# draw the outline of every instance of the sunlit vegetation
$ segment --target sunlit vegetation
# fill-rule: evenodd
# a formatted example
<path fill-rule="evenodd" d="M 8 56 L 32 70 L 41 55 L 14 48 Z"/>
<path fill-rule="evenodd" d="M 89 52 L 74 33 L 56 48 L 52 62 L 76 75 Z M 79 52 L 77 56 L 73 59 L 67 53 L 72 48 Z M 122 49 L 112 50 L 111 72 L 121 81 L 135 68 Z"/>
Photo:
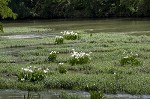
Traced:
<path fill-rule="evenodd" d="M 65 42 L 61 44 L 55 44 L 55 36 L 51 37 L 36 38 L 28 39 L 8 39 L 6 38 L 0 39 L 0 75 L 0 88 L 10 88 L 28 90 L 40 90 L 57 88 L 58 89 L 71 89 L 80 90 L 93 91 L 93 95 L 98 95 L 92 97 L 101 97 L 101 94 L 97 93 L 99 91 L 103 93 L 112 93 L 123 92 L 135 94 L 149 94 L 150 90 L 149 66 L 150 44 L 149 46 L 150 37 L 145 35 L 138 36 L 125 34 L 93 33 L 92 35 L 87 32 L 80 32 L 81 38 L 76 40 L 65 40 Z M 86 59 L 78 60 L 73 65 L 68 62 L 73 57 L 77 57 L 76 54 L 82 54 L 86 55 Z M 33 72 L 34 70 L 30 69 L 29 66 L 34 67 L 36 71 L 40 68 L 38 72 Z M 58 55 L 56 56 L 51 54 L 56 51 L 60 53 L 54 53 Z M 139 64 L 133 64 L 138 61 L 141 63 Z M 124 55 L 124 51 L 130 52 Z M 27 73 L 22 71 L 28 69 Z M 127 56 L 133 59 L 127 59 L 126 56 Z M 72 53 L 72 49 L 75 49 L 74 53 Z M 89 56 L 89 52 L 93 52 Z M 28 76 L 30 78 L 25 78 Z M 43 78 L 38 78 L 41 76 Z M 125 56 L 125 60 L 123 59 Z"/>

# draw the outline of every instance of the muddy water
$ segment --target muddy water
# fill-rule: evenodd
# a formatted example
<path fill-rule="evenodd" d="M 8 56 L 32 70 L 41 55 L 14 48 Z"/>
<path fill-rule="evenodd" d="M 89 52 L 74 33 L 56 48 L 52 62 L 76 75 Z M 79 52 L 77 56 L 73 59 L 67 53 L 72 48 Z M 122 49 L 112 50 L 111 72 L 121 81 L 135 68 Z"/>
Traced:
<path fill-rule="evenodd" d="M 26 38 L 43 37 L 48 36 L 51 34 L 57 34 L 61 32 L 62 31 L 69 30 L 82 31 L 86 33 L 101 33 L 99 32 L 108 33 L 120 33 L 125 34 L 144 35 L 150 35 L 150 19 L 99 19 L 96 20 L 29 20 L 23 21 L 3 22 L 4 24 L 4 29 L 5 33 L 0 33 L 1 38 L 2 37 L 9 38 Z"/>
<path fill-rule="evenodd" d="M 88 92 L 81 91 L 77 91 L 61 90 L 53 90 L 38 92 L 32 92 L 17 90 L 0 90 L 0 99 L 61 99 L 61 95 L 64 94 L 66 94 L 70 96 L 77 96 L 81 98 L 82 99 L 90 99 L 90 96 Z"/>
<path fill-rule="evenodd" d="M 81 99 L 90 99 L 90 94 L 88 92 L 82 91 L 65 90 L 51 90 L 39 92 L 32 92 L 17 90 L 0 90 L 0 99 L 62 99 L 61 96 L 62 94 L 66 94 L 70 96 L 76 96 L 80 98 Z M 150 95 L 138 95 L 122 94 L 114 94 L 116 95 L 112 94 L 106 94 L 104 95 L 106 99 L 150 99 Z"/>
<path fill-rule="evenodd" d="M 50 34 L 52 35 L 48 34 L 43 35 L 35 34 L 30 34 L 22 35 L 24 34 L 20 35 L 10 35 L 4 36 L 0 36 L 2 38 L 15 39 L 20 39 L 33 38 L 41 38 L 51 36 L 51 37 L 55 36 L 59 36 L 55 34 Z"/>

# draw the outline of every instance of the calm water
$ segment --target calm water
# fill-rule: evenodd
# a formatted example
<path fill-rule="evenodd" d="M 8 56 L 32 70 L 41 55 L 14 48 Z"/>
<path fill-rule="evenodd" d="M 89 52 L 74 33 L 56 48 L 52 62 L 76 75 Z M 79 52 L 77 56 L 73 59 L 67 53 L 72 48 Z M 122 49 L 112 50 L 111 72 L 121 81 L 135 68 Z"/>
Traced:
<path fill-rule="evenodd" d="M 45 31 L 48 30 L 48 33 L 60 33 L 61 31 L 68 30 L 76 30 L 83 31 L 87 33 L 97 33 L 101 32 L 105 33 L 115 33 L 132 34 L 137 34 L 142 35 L 144 34 L 149 35 L 150 33 L 150 19 L 103 19 L 99 20 L 28 20 L 22 21 L 4 22 L 3 21 L 6 32 L 13 32 L 7 30 L 13 28 L 18 27 L 16 28 L 23 27 L 28 27 L 25 29 L 30 29 L 32 28 L 36 30 L 37 29 L 45 29 Z"/>
<path fill-rule="evenodd" d="M 32 92 L 17 90 L 0 90 L 0 99 L 62 99 L 61 96 L 61 94 L 66 94 L 72 96 L 77 96 L 81 98 L 79 99 L 90 99 L 90 94 L 88 92 L 80 91 L 59 90 L 53 90 L 38 92 Z M 103 95 L 107 98 L 105 99 L 150 99 L 150 95 L 136 95 L 124 94 L 120 94 L 112 95 L 114 94 L 106 95 L 107 94 Z M 65 99 L 64 97 L 63 99 Z"/>
<path fill-rule="evenodd" d="M 81 98 L 82 99 L 90 99 L 90 94 L 87 92 L 82 91 L 78 91 L 62 90 L 52 90 L 37 92 L 32 92 L 17 90 L 0 90 L 0 99 L 61 99 L 61 95 L 64 94 L 66 94 L 70 96 L 77 96 Z"/>

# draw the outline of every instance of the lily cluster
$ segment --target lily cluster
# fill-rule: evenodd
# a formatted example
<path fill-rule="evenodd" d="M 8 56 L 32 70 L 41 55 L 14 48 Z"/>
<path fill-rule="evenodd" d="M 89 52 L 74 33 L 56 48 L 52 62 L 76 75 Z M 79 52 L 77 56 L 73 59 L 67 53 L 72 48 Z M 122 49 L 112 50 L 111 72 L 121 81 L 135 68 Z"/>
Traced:
<path fill-rule="evenodd" d="M 120 63 L 122 66 L 125 65 L 130 65 L 128 64 L 133 65 L 139 65 L 140 63 L 141 62 L 137 59 L 138 55 L 139 54 L 131 52 L 125 51 L 123 53 L 124 56 L 121 58 Z"/>
<path fill-rule="evenodd" d="M 82 52 L 76 52 L 73 48 L 73 52 L 71 53 L 71 57 L 69 61 L 69 62 L 71 65 L 80 64 L 84 64 L 88 63 L 91 58 L 90 59 L 90 54 L 93 52 L 87 53 L 80 51 Z"/>
<path fill-rule="evenodd" d="M 54 62 L 56 60 L 57 54 L 58 53 L 60 52 L 52 51 L 49 53 L 48 60 L 50 62 Z"/>
<path fill-rule="evenodd" d="M 22 67 L 22 71 L 18 76 L 18 80 L 21 81 L 25 81 L 34 82 L 43 80 L 46 76 L 45 74 L 49 72 L 49 70 L 47 67 L 46 69 L 35 67 L 29 66 L 31 67 L 23 68 Z"/>
<path fill-rule="evenodd" d="M 65 32 L 61 32 L 66 40 L 75 40 L 79 38 L 79 37 L 78 33 L 73 31 L 69 32 L 70 31 L 63 31 Z"/>
<path fill-rule="evenodd" d="M 55 44 L 62 44 L 64 40 L 64 37 L 62 36 L 56 36 L 55 39 Z"/>
<path fill-rule="evenodd" d="M 58 66 L 59 73 L 64 74 L 66 74 L 67 70 L 64 66 L 64 63 L 59 63 L 59 68 Z"/>

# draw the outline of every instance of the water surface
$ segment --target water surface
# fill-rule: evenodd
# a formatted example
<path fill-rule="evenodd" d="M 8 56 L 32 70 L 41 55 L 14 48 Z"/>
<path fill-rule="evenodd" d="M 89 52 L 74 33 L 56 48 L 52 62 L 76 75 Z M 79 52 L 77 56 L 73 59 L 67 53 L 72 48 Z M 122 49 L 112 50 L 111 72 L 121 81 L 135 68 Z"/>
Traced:
<path fill-rule="evenodd" d="M 32 34 L 39 33 L 37 34 L 42 34 L 46 33 L 47 34 L 51 33 L 56 34 L 54 33 L 59 33 L 62 31 L 68 30 L 73 31 L 71 30 L 78 31 L 82 31 L 86 33 L 102 33 L 100 32 L 107 33 L 116 33 L 129 34 L 146 35 L 150 35 L 150 20 L 148 19 L 97 19 L 95 20 L 30 20 L 20 21 L 4 22 L 4 28 L 5 32 L 4 34 L 0 33 L 0 35 L 5 35 L 5 34 L 9 35 L 25 33 Z"/>

